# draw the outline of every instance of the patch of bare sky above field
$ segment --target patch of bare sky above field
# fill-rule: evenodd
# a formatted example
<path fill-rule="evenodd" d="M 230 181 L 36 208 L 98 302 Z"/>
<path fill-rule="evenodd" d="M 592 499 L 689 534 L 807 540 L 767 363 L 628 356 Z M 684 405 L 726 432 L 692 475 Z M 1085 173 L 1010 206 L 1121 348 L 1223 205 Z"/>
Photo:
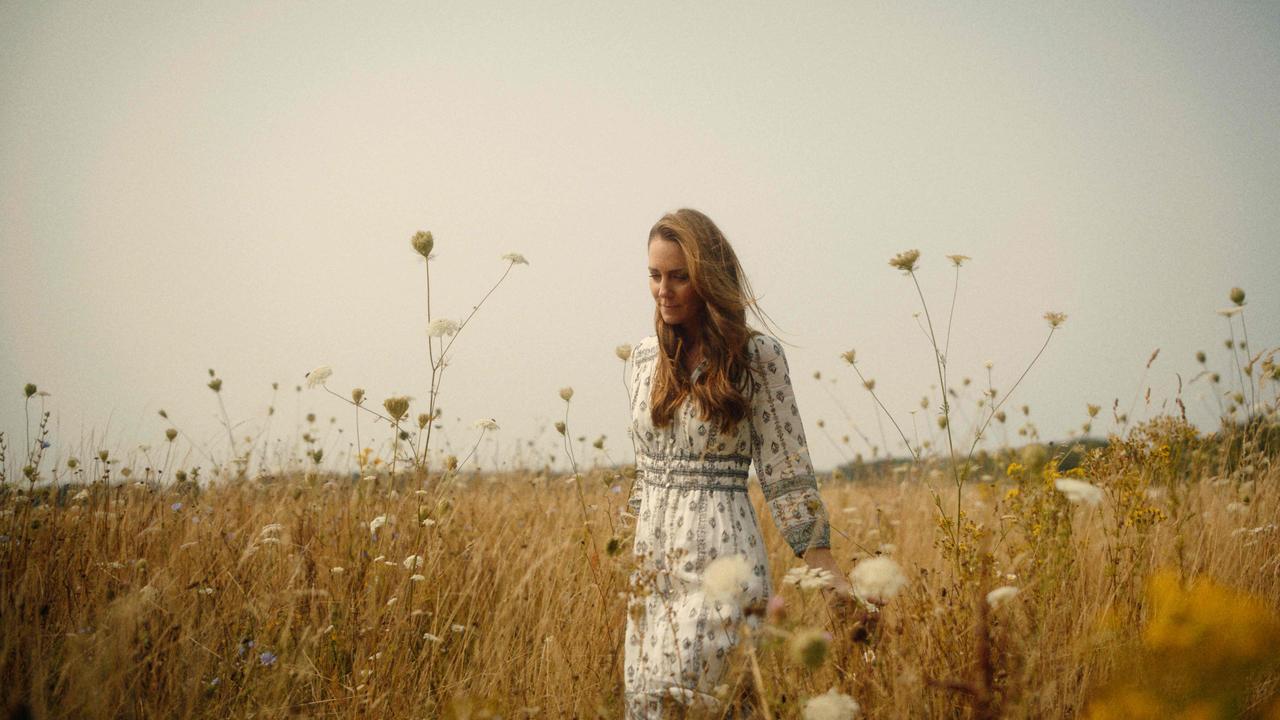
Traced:
<path fill-rule="evenodd" d="M 886 264 L 898 250 L 921 248 L 920 279 L 936 325 L 947 315 L 954 274 L 944 254 L 965 253 L 951 342 L 951 379 L 985 383 L 984 360 L 994 360 L 994 386 L 1007 390 L 1044 340 L 1047 309 L 1070 316 L 1011 402 L 1010 441 L 1025 402 L 1044 439 L 1061 439 L 1085 421 L 1086 402 L 1105 406 L 1094 433 L 1107 432 L 1113 399 L 1145 418 L 1196 374 L 1195 350 L 1228 379 L 1227 290 L 1244 286 L 1254 348 L 1280 344 L 1280 4 L 1247 4 L 665 3 L 169 3 L 5 3 L 0 9 L 0 415 L 13 463 L 23 442 L 23 383 L 38 383 L 55 418 L 55 456 L 164 445 L 160 407 L 220 457 L 227 443 L 205 369 L 217 368 L 237 435 L 261 433 L 273 381 L 282 383 L 271 438 L 292 438 L 303 414 L 317 412 L 331 459 L 351 442 L 351 409 L 317 390 L 293 392 L 313 365 L 332 364 L 334 390 L 366 387 L 372 402 L 406 392 L 421 412 L 427 393 L 423 264 L 408 246 L 414 230 L 434 231 L 433 311 L 459 319 L 503 271 L 506 251 L 527 255 L 457 343 L 442 394 L 447 441 L 465 451 L 481 416 L 501 423 L 478 453 L 483 467 L 512 460 L 517 447 L 535 439 L 537 457 L 562 456 L 552 423 L 563 413 L 557 388 L 575 386 L 569 432 L 593 440 L 603 433 L 613 460 L 631 458 L 617 344 L 638 341 L 653 327 L 644 249 L 647 230 L 663 212 L 688 205 L 707 212 L 728 235 L 782 334 L 816 466 L 830 469 L 842 456 L 816 424 L 866 452 L 833 397 L 874 442 L 880 437 L 870 399 L 837 355 L 850 347 L 908 433 L 921 398 L 937 384 L 912 282 Z M 1192 418 L 1213 427 L 1218 405 L 1200 381 L 1183 387 Z M 914 417 L 923 437 L 933 429 L 937 402 Z M 975 409 L 960 402 L 962 433 Z M 387 435 L 365 422 L 364 439 Z"/>

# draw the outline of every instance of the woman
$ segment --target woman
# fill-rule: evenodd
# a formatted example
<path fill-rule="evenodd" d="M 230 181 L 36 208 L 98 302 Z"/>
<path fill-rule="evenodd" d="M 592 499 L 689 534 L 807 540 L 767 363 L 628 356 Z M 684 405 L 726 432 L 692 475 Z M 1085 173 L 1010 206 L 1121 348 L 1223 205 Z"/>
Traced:
<path fill-rule="evenodd" d="M 628 376 L 638 473 L 628 505 L 637 518 L 635 540 L 638 568 L 633 575 L 624 650 L 627 717 L 661 717 L 664 701 L 715 706 L 714 688 L 726 681 L 724 670 L 741 622 L 754 628 L 770 593 L 766 548 L 747 491 L 747 475 L 753 460 L 771 516 L 797 557 L 834 575 L 833 601 L 843 610 L 853 591 L 831 555 L 827 514 L 819 496 L 782 349 L 777 340 L 751 330 L 745 321 L 748 306 L 764 322 L 733 249 L 713 222 L 697 210 L 683 209 L 662 217 L 650 231 L 648 245 L 649 285 L 655 301 L 655 336 L 644 339 L 633 351 Z M 742 592 L 737 602 L 723 601 L 704 586 L 706 568 L 715 560 L 735 555 L 743 557 Z"/>

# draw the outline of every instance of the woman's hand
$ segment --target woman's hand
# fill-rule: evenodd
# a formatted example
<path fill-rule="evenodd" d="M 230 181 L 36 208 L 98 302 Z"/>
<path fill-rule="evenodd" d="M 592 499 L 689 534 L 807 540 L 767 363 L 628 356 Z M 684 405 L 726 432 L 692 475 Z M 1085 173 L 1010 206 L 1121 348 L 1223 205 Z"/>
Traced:
<path fill-rule="evenodd" d="M 876 629 L 880 615 L 878 606 L 862 600 L 857 597 L 848 581 L 839 576 L 832 586 L 823 590 L 829 605 L 837 630 L 847 630 L 850 638 L 855 642 L 867 642 Z"/>

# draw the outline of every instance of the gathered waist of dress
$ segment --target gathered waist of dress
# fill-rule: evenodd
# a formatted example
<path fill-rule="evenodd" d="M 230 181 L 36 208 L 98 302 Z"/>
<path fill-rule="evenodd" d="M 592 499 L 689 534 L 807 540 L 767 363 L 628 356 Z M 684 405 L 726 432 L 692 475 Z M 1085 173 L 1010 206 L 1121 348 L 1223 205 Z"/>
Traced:
<path fill-rule="evenodd" d="M 645 484 L 661 487 L 747 492 L 747 479 L 752 458 L 738 455 L 698 455 L 679 453 L 650 454 L 641 452 L 637 458 L 637 473 Z"/>

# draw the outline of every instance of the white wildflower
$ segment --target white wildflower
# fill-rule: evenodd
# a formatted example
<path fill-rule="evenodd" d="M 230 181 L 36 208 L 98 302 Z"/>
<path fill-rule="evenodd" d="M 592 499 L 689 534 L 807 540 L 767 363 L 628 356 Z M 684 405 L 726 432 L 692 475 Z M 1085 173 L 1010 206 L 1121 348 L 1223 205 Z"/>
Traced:
<path fill-rule="evenodd" d="M 1102 490 L 1088 482 L 1071 478 L 1058 478 L 1054 484 L 1056 489 L 1064 494 L 1069 502 L 1076 504 L 1086 504 L 1092 506 L 1099 504 L 1103 498 Z"/>
<path fill-rule="evenodd" d="M 1244 308 L 1241 306 L 1237 306 L 1218 310 L 1217 313 L 1222 316 L 1227 317 L 1231 317 L 1242 312 Z"/>
<path fill-rule="evenodd" d="M 808 567 L 794 567 L 787 572 L 783 579 L 783 583 L 795 585 L 803 590 L 810 590 L 826 588 L 831 586 L 835 577 L 831 572 L 824 569 Z"/>
<path fill-rule="evenodd" d="M 571 400 L 574 392 L 572 387 L 564 387 L 559 390 L 559 394 L 562 399 L 567 402 Z"/>
<path fill-rule="evenodd" d="M 332 374 L 332 370 L 330 366 L 322 365 L 305 374 L 307 388 L 312 388 L 323 385 Z"/>
<path fill-rule="evenodd" d="M 885 555 L 861 560 L 850 573 L 850 579 L 856 594 L 864 600 L 880 605 L 886 604 L 905 586 L 907 579 L 899 565 Z"/>
<path fill-rule="evenodd" d="M 525 257 L 521 254 L 512 252 L 501 255 L 501 259 L 509 261 L 514 264 L 528 265 L 529 264 Z"/>
<path fill-rule="evenodd" d="M 737 605 L 741 602 L 751 581 L 751 561 L 744 555 L 727 555 L 712 560 L 703 576 L 702 588 L 711 600 Z"/>
<path fill-rule="evenodd" d="M 989 606 L 993 608 L 997 607 L 1018 594 L 1019 588 L 1006 585 L 991 590 L 986 596 L 986 600 Z"/>
<path fill-rule="evenodd" d="M 341 566 L 336 566 L 331 568 L 331 574 L 336 575 L 341 575 L 345 573 L 345 569 Z"/>
<path fill-rule="evenodd" d="M 428 632 L 425 632 L 422 637 L 429 642 L 438 643 L 442 642 L 442 639 L 438 636 Z"/>
<path fill-rule="evenodd" d="M 474 422 L 473 425 L 476 429 L 487 430 L 492 430 L 497 431 L 499 427 L 495 419 L 491 418 L 482 418 Z"/>
<path fill-rule="evenodd" d="M 428 330 L 428 335 L 432 337 L 442 337 L 447 335 L 451 336 L 458 332 L 460 328 L 459 324 L 455 321 L 444 318 L 439 318 L 431 321 Z"/>
<path fill-rule="evenodd" d="M 87 489 L 83 489 L 79 492 L 73 496 L 72 501 L 79 501 L 86 500 L 89 496 Z"/>
<path fill-rule="evenodd" d="M 803 720 L 851 720 L 857 716 L 860 711 L 860 707 L 856 701 L 848 695 L 839 692 L 833 687 L 825 694 L 812 697 L 805 702 L 802 712 Z"/>
<path fill-rule="evenodd" d="M 461 633 L 466 630 L 466 626 L 458 624 L 451 624 L 451 630 L 456 633 Z"/>
<path fill-rule="evenodd" d="M 628 360 L 631 356 L 633 348 L 630 344 L 620 344 L 615 349 L 615 354 L 619 359 L 624 361 Z"/>
<path fill-rule="evenodd" d="M 381 515 L 374 518 L 368 525 L 371 533 L 376 535 L 378 529 L 386 524 L 386 515 Z"/>
<path fill-rule="evenodd" d="M 425 576 L 419 574 L 415 574 L 409 577 L 410 581 L 415 582 L 421 582 L 425 581 Z"/>
<path fill-rule="evenodd" d="M 416 555 L 410 555 L 406 557 L 402 564 L 407 569 L 412 570 L 421 567 L 424 563 L 422 556 L 414 554 Z"/>

